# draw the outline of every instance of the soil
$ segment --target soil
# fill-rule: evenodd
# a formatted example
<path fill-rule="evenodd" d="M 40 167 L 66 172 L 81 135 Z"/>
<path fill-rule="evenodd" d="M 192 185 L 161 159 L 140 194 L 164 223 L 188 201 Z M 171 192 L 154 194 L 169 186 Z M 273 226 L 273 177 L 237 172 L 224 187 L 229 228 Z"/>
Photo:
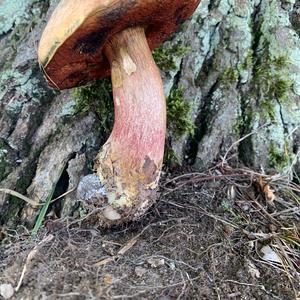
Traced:
<path fill-rule="evenodd" d="M 159 202 L 151 209 L 143 219 L 117 228 L 103 229 L 89 223 L 89 215 L 80 220 L 60 220 L 50 216 L 37 236 L 32 236 L 23 226 L 15 230 L 2 228 L 2 243 L 0 247 L 0 293 L 4 283 L 15 289 L 20 281 L 20 287 L 10 299 L 158 299 L 162 300 L 181 299 L 292 299 L 299 297 L 300 252 L 296 234 L 300 226 L 299 209 L 288 213 L 287 206 L 291 208 L 293 204 L 292 197 L 286 200 L 287 190 L 274 183 L 272 187 L 276 197 L 274 203 L 268 203 L 264 189 L 259 189 L 256 175 L 245 174 L 240 170 L 223 170 L 215 169 L 203 174 L 197 173 L 187 174 L 187 170 L 180 170 L 182 176 L 169 182 L 171 175 L 166 173 L 160 187 L 162 195 Z M 262 257 L 261 248 L 266 245 L 270 246 L 281 260 L 277 263 Z M 287 235 L 294 242 L 288 243 Z"/>

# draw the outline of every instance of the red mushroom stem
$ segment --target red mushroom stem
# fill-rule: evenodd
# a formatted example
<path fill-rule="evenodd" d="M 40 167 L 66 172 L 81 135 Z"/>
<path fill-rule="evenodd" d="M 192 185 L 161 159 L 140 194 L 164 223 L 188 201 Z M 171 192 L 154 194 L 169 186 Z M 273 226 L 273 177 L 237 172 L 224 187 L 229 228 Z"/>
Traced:
<path fill-rule="evenodd" d="M 104 52 L 111 65 L 111 70 L 115 115 L 114 127 L 109 138 L 97 156 L 95 168 L 106 190 L 109 204 L 108 212 L 105 216 L 108 222 L 127 219 L 135 219 L 142 215 L 149 206 L 153 204 L 163 159 L 166 127 L 166 105 L 160 73 L 152 57 L 151 51 L 148 45 L 144 28 L 138 27 L 127 29 L 117 34 L 106 44 Z"/>

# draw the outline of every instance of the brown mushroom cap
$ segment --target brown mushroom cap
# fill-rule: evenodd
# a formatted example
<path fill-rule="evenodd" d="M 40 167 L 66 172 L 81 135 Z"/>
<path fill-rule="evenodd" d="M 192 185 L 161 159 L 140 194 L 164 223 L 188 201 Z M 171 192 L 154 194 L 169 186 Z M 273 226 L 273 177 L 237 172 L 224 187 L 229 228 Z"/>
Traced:
<path fill-rule="evenodd" d="M 61 89 L 71 88 L 88 82 L 95 79 L 110 75 L 110 67 L 108 61 L 102 54 L 102 50 L 106 42 L 117 33 L 129 27 L 144 26 L 149 46 L 152 50 L 161 43 L 184 21 L 194 12 L 200 0 L 78 0 L 61 0 L 54 12 L 47 25 L 40 41 L 38 54 L 40 64 L 50 84 L 54 87 Z"/>

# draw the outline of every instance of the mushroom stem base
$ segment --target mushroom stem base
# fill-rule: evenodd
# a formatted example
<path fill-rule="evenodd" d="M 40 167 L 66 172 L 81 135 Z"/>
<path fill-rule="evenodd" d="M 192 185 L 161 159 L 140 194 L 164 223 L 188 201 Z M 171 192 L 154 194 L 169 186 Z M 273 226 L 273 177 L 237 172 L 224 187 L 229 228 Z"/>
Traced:
<path fill-rule="evenodd" d="M 154 61 L 145 36 L 145 30 L 139 27 L 127 29 L 113 37 L 105 47 L 105 54 L 110 62 L 115 112 L 115 121 L 112 133 L 97 157 L 95 167 L 102 183 L 106 189 L 109 207 L 107 215 L 103 214 L 105 221 L 110 224 L 120 223 L 126 220 L 138 219 L 156 200 L 158 182 L 163 159 L 166 127 L 166 107 L 163 86 L 159 71 Z"/>

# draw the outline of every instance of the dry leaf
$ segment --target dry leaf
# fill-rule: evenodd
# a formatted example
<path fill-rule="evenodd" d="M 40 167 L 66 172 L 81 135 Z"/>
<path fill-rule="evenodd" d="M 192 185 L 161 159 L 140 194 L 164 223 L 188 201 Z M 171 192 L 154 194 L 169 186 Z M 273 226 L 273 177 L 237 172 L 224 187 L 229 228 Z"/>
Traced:
<path fill-rule="evenodd" d="M 147 269 L 140 267 L 136 267 L 135 269 L 135 273 L 138 277 L 142 277 L 147 271 Z"/>
<path fill-rule="evenodd" d="M 165 264 L 165 260 L 164 259 L 156 258 L 151 258 L 147 260 L 148 264 L 153 268 L 157 268 L 164 265 Z"/>
<path fill-rule="evenodd" d="M 107 258 L 100 261 L 94 264 L 94 266 L 98 267 L 106 265 L 116 260 L 117 258 L 117 256 L 114 256 Z"/>
<path fill-rule="evenodd" d="M 274 193 L 275 191 L 270 187 L 269 183 L 266 182 L 263 178 L 264 177 L 259 177 L 258 183 L 261 190 L 265 196 L 266 200 L 270 203 L 273 203 L 275 199 L 276 198 Z"/>
<path fill-rule="evenodd" d="M 104 278 L 103 280 L 106 285 L 111 285 L 113 282 L 113 278 L 110 274 L 106 274 L 105 273 Z"/>
<path fill-rule="evenodd" d="M 263 259 L 267 261 L 279 263 L 282 263 L 282 261 L 280 257 L 278 255 L 270 246 L 266 245 L 267 246 L 262 247 L 261 251 L 263 254 Z"/>
<path fill-rule="evenodd" d="M 118 255 L 123 255 L 135 245 L 137 241 L 136 239 L 133 239 L 131 240 L 124 246 L 118 251 Z"/>

